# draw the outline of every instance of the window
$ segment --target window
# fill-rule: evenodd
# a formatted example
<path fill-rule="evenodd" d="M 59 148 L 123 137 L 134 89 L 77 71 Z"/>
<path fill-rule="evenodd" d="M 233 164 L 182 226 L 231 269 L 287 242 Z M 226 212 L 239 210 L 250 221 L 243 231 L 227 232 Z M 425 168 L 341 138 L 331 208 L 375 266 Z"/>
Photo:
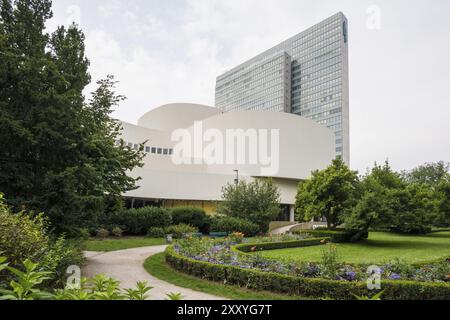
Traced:
<path fill-rule="evenodd" d="M 168 155 L 169 152 L 168 149 L 163 149 L 163 153 L 164 155 Z"/>
<path fill-rule="evenodd" d="M 134 150 L 139 150 L 139 145 L 138 144 L 134 144 Z"/>
<path fill-rule="evenodd" d="M 173 155 L 173 149 L 169 149 L 169 155 Z"/>
<path fill-rule="evenodd" d="M 161 149 L 163 148 L 158 148 L 157 150 L 157 154 L 161 155 L 163 150 Z"/>
<path fill-rule="evenodd" d="M 152 147 L 151 152 L 152 154 L 156 154 L 157 153 L 157 149 L 154 147 Z"/>
<path fill-rule="evenodd" d="M 145 150 L 146 153 L 150 153 L 151 149 L 150 147 L 146 147 Z"/>

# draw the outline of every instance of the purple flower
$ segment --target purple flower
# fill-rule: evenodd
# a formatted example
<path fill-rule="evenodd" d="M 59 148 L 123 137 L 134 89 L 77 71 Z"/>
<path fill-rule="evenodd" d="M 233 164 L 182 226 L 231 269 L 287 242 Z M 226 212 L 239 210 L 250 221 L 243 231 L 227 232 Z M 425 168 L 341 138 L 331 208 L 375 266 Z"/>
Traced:
<path fill-rule="evenodd" d="M 345 274 L 344 278 L 349 281 L 354 281 L 356 278 L 356 272 L 352 271 L 347 271 L 346 273 L 345 271 Z"/>
<path fill-rule="evenodd" d="M 394 280 L 400 280 L 401 278 L 401 276 L 400 275 L 396 273 L 392 273 L 389 278 L 389 279 Z"/>

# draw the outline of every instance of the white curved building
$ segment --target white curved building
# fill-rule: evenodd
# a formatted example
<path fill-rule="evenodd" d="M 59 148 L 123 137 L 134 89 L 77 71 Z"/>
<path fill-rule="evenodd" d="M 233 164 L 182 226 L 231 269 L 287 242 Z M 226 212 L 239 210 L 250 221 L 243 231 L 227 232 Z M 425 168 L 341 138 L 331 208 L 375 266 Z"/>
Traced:
<path fill-rule="evenodd" d="M 141 177 L 138 189 L 124 194 L 134 207 L 149 204 L 156 204 L 167 207 L 190 205 L 201 207 L 208 212 L 214 212 L 217 201 L 220 201 L 222 188 L 229 183 L 234 183 L 237 175 L 246 180 L 271 177 L 281 192 L 281 201 L 285 210 L 282 220 L 293 219 L 293 209 L 298 182 L 309 177 L 312 171 L 325 168 L 335 156 L 335 138 L 332 131 L 308 119 L 286 113 L 249 111 L 221 113 L 220 109 L 201 105 L 189 104 L 170 104 L 154 109 L 140 118 L 137 125 L 123 122 L 123 133 L 122 138 L 129 147 L 138 148 L 140 144 L 145 142 L 145 151 L 144 166 L 133 171 L 131 175 Z"/>

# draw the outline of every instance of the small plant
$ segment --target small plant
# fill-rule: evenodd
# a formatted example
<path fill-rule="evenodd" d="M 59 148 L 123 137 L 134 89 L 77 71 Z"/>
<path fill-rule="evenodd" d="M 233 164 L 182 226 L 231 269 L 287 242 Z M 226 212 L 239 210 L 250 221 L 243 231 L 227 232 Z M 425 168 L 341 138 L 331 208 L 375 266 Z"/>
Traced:
<path fill-rule="evenodd" d="M 336 276 L 340 267 L 340 264 L 336 245 L 332 244 L 326 244 L 322 250 L 322 259 L 323 273 L 325 277 L 334 279 Z"/>
<path fill-rule="evenodd" d="M 114 237 L 118 237 L 118 238 L 122 237 L 123 231 L 120 227 L 114 227 L 111 232 Z"/>
<path fill-rule="evenodd" d="M 96 237 L 99 238 L 103 239 L 109 237 L 110 233 L 107 229 L 103 228 L 99 228 L 101 229 L 98 229 L 96 233 Z"/>
<path fill-rule="evenodd" d="M 153 288 L 148 286 L 147 282 L 138 282 L 136 286 L 136 289 L 126 289 L 126 297 L 130 300 L 147 300 L 149 296 L 148 292 Z"/>
<path fill-rule="evenodd" d="M 164 238 L 166 234 L 164 228 L 156 227 L 152 227 L 148 229 L 147 236 L 151 238 Z"/>
<path fill-rule="evenodd" d="M 229 236 L 230 241 L 237 244 L 241 244 L 243 242 L 245 235 L 243 233 L 239 232 L 235 232 Z"/>
<path fill-rule="evenodd" d="M 358 296 L 354 294 L 352 295 L 358 300 L 380 300 L 378 301 L 382 300 L 381 298 L 384 292 L 385 291 L 382 291 L 378 293 L 370 298 L 367 296 Z"/>
<path fill-rule="evenodd" d="M 17 279 L 10 282 L 11 290 L 0 290 L 0 300 L 37 300 L 52 299 L 54 295 L 41 291 L 36 287 L 42 284 L 45 280 L 49 280 L 51 272 L 38 271 L 38 264 L 36 264 L 27 259 L 23 262 L 24 272 L 9 266 L 5 263 L 6 259 L 1 257 L 0 262 L 0 270 L 6 269 L 15 275 Z"/>
<path fill-rule="evenodd" d="M 166 295 L 169 298 L 165 300 L 183 300 L 183 297 L 181 293 L 170 293 Z"/>

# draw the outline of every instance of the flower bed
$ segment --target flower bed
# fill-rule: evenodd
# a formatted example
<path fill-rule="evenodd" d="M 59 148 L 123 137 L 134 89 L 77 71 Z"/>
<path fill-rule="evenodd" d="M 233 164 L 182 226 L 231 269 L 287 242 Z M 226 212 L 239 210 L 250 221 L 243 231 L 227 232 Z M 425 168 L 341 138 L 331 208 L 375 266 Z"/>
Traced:
<path fill-rule="evenodd" d="M 338 299 L 346 299 L 353 298 L 352 294 L 361 295 L 370 295 L 367 289 L 366 281 L 368 277 L 367 266 L 358 266 L 341 264 L 328 253 L 322 263 L 307 263 L 267 259 L 258 254 L 244 254 L 238 250 L 247 252 L 258 251 L 258 248 L 278 248 L 282 244 L 268 242 L 256 244 L 237 244 L 228 240 L 186 239 L 168 248 L 166 259 L 169 265 L 180 271 L 210 280 L 235 284 L 258 290 L 265 290 L 309 297 L 330 297 Z M 382 285 L 385 299 L 450 299 L 450 284 L 446 283 L 450 262 L 446 261 L 432 265 L 414 267 L 398 261 L 382 266 Z M 306 239 L 284 242 L 284 246 L 297 246 L 316 245 L 321 243 L 323 239 Z"/>

